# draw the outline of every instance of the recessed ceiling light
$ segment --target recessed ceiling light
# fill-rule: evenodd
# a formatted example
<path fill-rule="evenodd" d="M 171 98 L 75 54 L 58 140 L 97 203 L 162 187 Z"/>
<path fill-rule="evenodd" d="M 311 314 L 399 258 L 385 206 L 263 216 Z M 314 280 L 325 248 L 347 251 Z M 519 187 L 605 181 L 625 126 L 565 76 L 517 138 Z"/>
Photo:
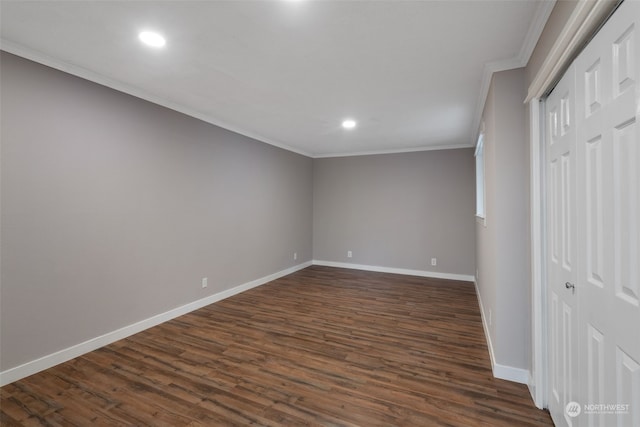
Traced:
<path fill-rule="evenodd" d="M 355 128 L 357 124 L 355 120 L 351 119 L 345 119 L 342 123 L 342 127 L 346 129 L 351 129 Z"/>
<path fill-rule="evenodd" d="M 165 38 L 161 35 L 155 32 L 144 31 L 139 33 L 139 39 L 145 44 L 152 47 L 163 47 L 166 43 Z"/>

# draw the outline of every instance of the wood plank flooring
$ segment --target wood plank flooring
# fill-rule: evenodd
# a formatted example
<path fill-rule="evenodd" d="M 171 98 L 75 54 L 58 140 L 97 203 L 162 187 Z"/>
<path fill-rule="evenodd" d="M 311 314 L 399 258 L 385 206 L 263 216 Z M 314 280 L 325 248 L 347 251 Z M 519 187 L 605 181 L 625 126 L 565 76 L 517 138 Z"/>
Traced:
<path fill-rule="evenodd" d="M 3 426 L 30 425 L 245 426 L 320 425 L 327 426 L 528 426 L 553 425 L 547 412 L 535 409 L 526 386 L 493 378 L 473 284 L 467 283 L 314 266 L 173 320 L 2 388 L 0 399 L 0 422 Z"/>

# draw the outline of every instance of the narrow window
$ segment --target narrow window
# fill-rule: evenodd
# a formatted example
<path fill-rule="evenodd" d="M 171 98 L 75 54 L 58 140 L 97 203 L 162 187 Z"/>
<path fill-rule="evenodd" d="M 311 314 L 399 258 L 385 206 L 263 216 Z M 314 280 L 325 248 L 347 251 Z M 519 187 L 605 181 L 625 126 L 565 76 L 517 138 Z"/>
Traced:
<path fill-rule="evenodd" d="M 484 130 L 481 130 L 478 139 L 475 152 L 476 180 L 476 215 L 478 218 L 485 219 L 485 182 L 484 147 Z M 481 129 L 485 129 L 483 125 Z"/>

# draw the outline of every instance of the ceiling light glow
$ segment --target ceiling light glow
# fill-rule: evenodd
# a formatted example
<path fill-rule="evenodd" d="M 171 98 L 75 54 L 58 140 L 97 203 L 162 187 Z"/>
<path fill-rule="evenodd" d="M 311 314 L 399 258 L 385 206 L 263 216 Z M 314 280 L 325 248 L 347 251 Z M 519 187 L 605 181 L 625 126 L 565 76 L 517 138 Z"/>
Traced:
<path fill-rule="evenodd" d="M 139 39 L 145 44 L 152 47 L 158 47 L 156 48 L 163 47 L 166 43 L 165 38 L 161 35 L 155 32 L 148 31 L 144 31 L 139 33 Z"/>
<path fill-rule="evenodd" d="M 351 129 L 355 128 L 357 124 L 355 120 L 351 119 L 345 119 L 342 123 L 342 127 L 346 129 Z"/>

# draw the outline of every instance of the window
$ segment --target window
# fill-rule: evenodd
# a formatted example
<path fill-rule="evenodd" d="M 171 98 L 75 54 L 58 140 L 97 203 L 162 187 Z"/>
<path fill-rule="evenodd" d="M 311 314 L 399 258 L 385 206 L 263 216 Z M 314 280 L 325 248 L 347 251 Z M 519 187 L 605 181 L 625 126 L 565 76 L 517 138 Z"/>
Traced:
<path fill-rule="evenodd" d="M 485 181 L 484 158 L 484 123 L 482 129 L 479 135 L 476 147 L 475 154 L 476 178 L 476 215 L 478 218 L 485 219 Z"/>

